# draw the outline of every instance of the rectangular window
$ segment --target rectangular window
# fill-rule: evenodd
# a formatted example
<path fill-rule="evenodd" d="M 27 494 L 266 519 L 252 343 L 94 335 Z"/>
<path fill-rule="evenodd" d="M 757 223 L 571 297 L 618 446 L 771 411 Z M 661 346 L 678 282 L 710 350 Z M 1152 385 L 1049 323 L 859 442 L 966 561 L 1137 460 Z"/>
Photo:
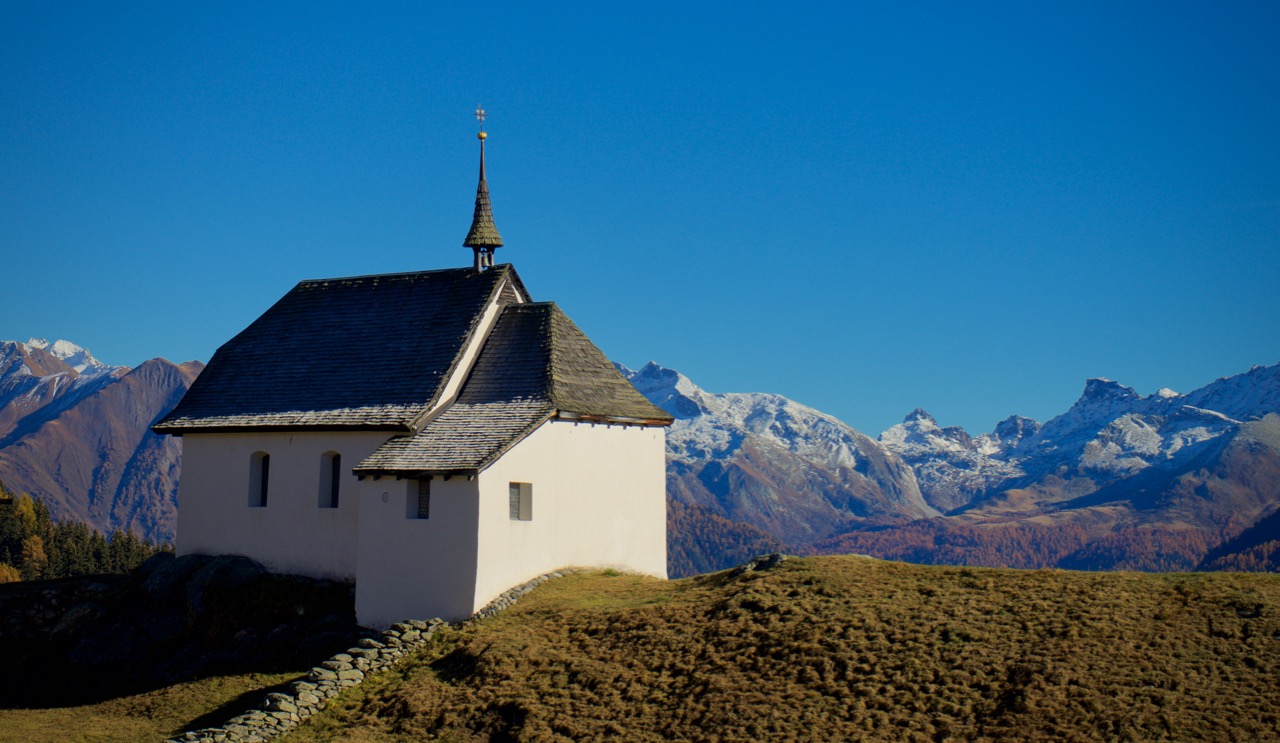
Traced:
<path fill-rule="evenodd" d="M 420 479 L 418 482 L 416 507 L 416 518 L 421 519 L 428 519 L 430 515 L 430 479 Z"/>
<path fill-rule="evenodd" d="M 528 521 L 532 519 L 532 483 L 521 483 L 511 482 L 509 486 L 509 516 L 511 520 Z"/>

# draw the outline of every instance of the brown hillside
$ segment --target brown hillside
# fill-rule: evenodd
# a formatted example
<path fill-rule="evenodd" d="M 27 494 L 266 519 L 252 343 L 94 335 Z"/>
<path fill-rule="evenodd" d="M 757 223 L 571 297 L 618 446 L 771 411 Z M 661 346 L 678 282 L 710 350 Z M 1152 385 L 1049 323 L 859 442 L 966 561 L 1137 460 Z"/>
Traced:
<path fill-rule="evenodd" d="M 918 566 L 853 557 L 790 559 L 771 571 L 713 575 L 668 582 L 605 574 L 581 575 L 550 582 L 498 617 L 443 635 L 433 648 L 398 671 L 366 684 L 288 737 L 286 741 L 521 740 L 922 740 L 1260 740 L 1277 738 L 1280 716 L 1280 576 L 1225 574 L 1112 574 Z"/>
<path fill-rule="evenodd" d="M 75 369 L 49 352 L 12 341 L 0 341 L 0 447 L 27 432 L 102 386 L 111 383 L 118 377 L 117 373 L 107 374 L 94 381 L 83 380 Z"/>
<path fill-rule="evenodd" d="M 151 538 L 172 539 L 176 509 L 176 488 L 181 452 L 179 440 L 150 433 L 148 426 L 171 408 L 204 366 L 198 362 L 176 365 L 163 359 L 153 359 L 92 391 L 72 407 L 63 410 L 0 449 L 0 476 L 13 491 L 33 493 L 46 503 L 57 520 L 75 519 L 105 531 L 127 529 Z"/>
<path fill-rule="evenodd" d="M 768 533 L 751 525 L 727 520 L 699 506 L 669 499 L 667 506 L 667 546 L 668 576 L 675 578 L 713 572 L 744 563 L 756 555 L 785 550 L 782 542 Z"/>

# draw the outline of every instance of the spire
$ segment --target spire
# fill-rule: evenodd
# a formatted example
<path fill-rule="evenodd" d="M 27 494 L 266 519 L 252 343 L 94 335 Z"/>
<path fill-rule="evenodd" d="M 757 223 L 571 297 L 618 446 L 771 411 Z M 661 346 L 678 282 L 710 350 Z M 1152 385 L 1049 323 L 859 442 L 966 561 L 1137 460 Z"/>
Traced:
<path fill-rule="evenodd" d="M 478 136 L 480 143 L 480 156 L 479 177 L 472 225 L 462 245 L 473 249 L 475 260 L 475 267 L 477 271 L 493 266 L 493 251 L 504 244 L 493 220 L 491 204 L 486 179 L 484 146 L 487 135 L 482 128 L 486 114 L 482 107 L 478 107 L 475 114 L 480 124 Z"/>

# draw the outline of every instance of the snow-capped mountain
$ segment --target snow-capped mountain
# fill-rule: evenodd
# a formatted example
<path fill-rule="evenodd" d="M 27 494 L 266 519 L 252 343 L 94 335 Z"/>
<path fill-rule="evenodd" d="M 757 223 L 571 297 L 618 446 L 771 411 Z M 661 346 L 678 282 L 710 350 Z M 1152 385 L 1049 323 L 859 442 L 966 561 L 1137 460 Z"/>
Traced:
<path fill-rule="evenodd" d="M 758 393 L 708 393 L 678 372 L 650 363 L 637 372 L 618 366 L 646 397 L 677 418 L 667 433 L 669 497 L 695 505 L 729 519 L 757 526 L 793 544 L 809 544 L 851 524 L 934 517 L 939 513 L 924 501 L 910 467 L 880 444 L 833 417 L 777 395 Z"/>
<path fill-rule="evenodd" d="M 879 442 L 907 462 L 914 470 L 925 500 L 938 511 L 947 512 L 965 505 L 987 492 L 993 487 L 1024 474 L 1018 463 L 1003 456 L 1005 452 L 1016 448 L 1023 439 L 1037 431 L 1040 425 L 1031 419 L 1013 417 L 1002 422 L 993 433 L 973 438 L 960 427 L 939 427 L 935 419 L 922 409 L 916 409 L 899 424 L 888 429 L 880 435 Z"/>
<path fill-rule="evenodd" d="M 1190 456 L 1196 446 L 1237 429 L 1238 421 L 1227 415 L 1190 404 L 1189 398 L 1166 389 L 1146 397 L 1139 396 L 1133 389 L 1107 379 L 1089 379 L 1082 395 L 1069 410 L 1045 423 L 1038 432 L 1005 455 L 1021 460 L 1033 475 L 1066 463 L 1087 471 L 1125 476 L 1148 466 Z M 1223 399 L 1222 395 L 1204 394 L 1199 390 L 1194 394 L 1197 400 Z M 1250 418 L 1259 417 L 1268 410 L 1253 416 L 1242 402 L 1233 407 Z"/>
<path fill-rule="evenodd" d="M 0 341 L 0 446 L 15 435 L 20 424 L 28 431 L 66 409 L 128 370 L 123 367 L 110 367 L 98 361 L 82 348 L 66 341 L 48 342 L 34 340 L 26 344 L 13 341 Z M 65 359 L 51 351 L 51 346 L 91 371 L 82 373 Z"/>
<path fill-rule="evenodd" d="M 117 369 L 125 369 L 125 367 L 112 367 L 98 360 L 85 348 L 69 341 L 59 339 L 52 342 L 42 338 L 31 338 L 23 345 L 29 350 L 36 349 L 44 351 L 61 360 L 82 376 L 89 377 L 109 373 Z"/>
<path fill-rule="evenodd" d="M 677 504 L 767 532 L 800 549 L 859 551 L 916 559 L 1002 565 L 1148 569 L 1192 569 L 1222 540 L 1280 510 L 1280 366 L 1256 368 L 1184 395 L 1165 389 L 1146 397 L 1107 379 L 1090 379 L 1076 404 L 1044 424 L 1015 415 L 999 423 L 992 432 L 974 436 L 957 427 L 942 427 L 927 412 L 917 409 L 874 441 L 832 417 L 779 396 L 759 393 L 710 394 L 676 371 L 651 364 L 637 371 L 622 369 L 644 395 L 677 417 L 667 435 L 669 495 Z M 673 546 L 686 537 L 672 533 Z"/>
<path fill-rule="evenodd" d="M 104 531 L 125 527 L 151 539 L 173 539 L 180 443 L 169 437 L 159 437 L 149 431 L 149 424 L 171 408 L 203 367 L 198 361 L 177 366 L 163 359 L 153 359 L 133 369 L 103 364 L 83 347 L 64 340 L 31 339 L 27 343 L 0 341 L 0 480 L 12 490 L 31 493 L 45 501 L 55 518 L 82 520 Z"/>
<path fill-rule="evenodd" d="M 1233 419 L 1243 421 L 1258 419 L 1269 413 L 1280 412 L 1280 363 L 1270 366 L 1254 366 L 1248 372 L 1221 378 L 1195 391 L 1179 397 L 1184 404 L 1221 413 Z"/>
<path fill-rule="evenodd" d="M 1171 473 L 1179 471 L 1239 434 L 1242 423 L 1280 411 L 1280 364 L 1223 378 L 1184 396 L 1166 388 L 1144 398 L 1131 388 L 1104 378 L 1087 380 L 1083 393 L 1070 409 L 1041 425 L 1029 419 L 1014 417 L 1000 423 L 992 433 L 971 438 L 962 428 L 940 428 L 926 412 L 917 409 L 900 424 L 885 431 L 879 440 L 913 466 L 928 502 L 946 512 L 1013 488 L 1025 488 L 1044 482 L 1046 478 L 1089 478 L 1099 487 L 1128 478 L 1152 467 Z M 1079 485 L 1063 495 L 1079 495 Z"/>

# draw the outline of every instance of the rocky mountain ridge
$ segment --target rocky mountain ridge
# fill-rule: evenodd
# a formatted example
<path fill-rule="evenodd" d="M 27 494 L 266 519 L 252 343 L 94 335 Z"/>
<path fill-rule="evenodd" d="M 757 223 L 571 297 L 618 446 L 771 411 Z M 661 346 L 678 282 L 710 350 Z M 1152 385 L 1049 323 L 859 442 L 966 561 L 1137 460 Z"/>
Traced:
<path fill-rule="evenodd" d="M 758 527 L 793 545 L 806 545 L 861 522 L 885 523 L 939 516 L 922 496 L 914 474 L 903 461 L 880 444 L 833 417 L 778 395 L 758 393 L 708 393 L 678 372 L 651 363 L 638 370 L 618 367 L 644 395 L 677 418 L 667 432 L 668 498 L 710 510 L 718 516 Z"/>
<path fill-rule="evenodd" d="M 1073 407 L 1044 423 L 1013 415 L 989 433 L 973 436 L 960 427 L 944 427 L 920 408 L 873 440 L 828 415 L 774 395 L 751 393 L 710 394 L 679 373 L 651 363 L 638 371 L 622 369 L 644 395 L 678 418 L 668 433 L 668 496 L 728 520 L 763 529 L 801 551 L 874 550 L 864 538 L 851 542 L 845 535 L 875 533 L 892 541 L 944 540 L 954 527 L 965 527 L 975 555 L 993 555 L 990 542 L 1026 545 L 1059 528 L 1072 535 L 1060 550 L 1047 548 L 1004 564 L 1095 567 L 1166 565 L 1191 570 L 1207 551 L 1280 510 L 1280 463 L 1280 365 L 1254 368 L 1182 395 L 1166 389 L 1145 397 L 1109 379 L 1090 379 Z M 905 523 L 932 524 L 925 531 L 895 536 Z M 1127 554 L 1135 550 L 1178 552 L 1177 558 Z M 1034 531 L 1014 537 L 1008 530 L 1021 524 Z M 906 554 L 920 560 L 927 546 Z M 1147 540 L 1139 550 L 1128 542 Z"/>
<path fill-rule="evenodd" d="M 48 349 L 34 338 L 30 343 L 7 341 L 0 342 L 0 446 L 50 419 L 119 376 L 123 371 L 100 365 L 83 364 L 91 372 L 83 373 Z"/>
<path fill-rule="evenodd" d="M 1013 415 L 984 435 L 942 425 L 920 408 L 874 439 L 824 413 L 771 393 L 710 393 L 677 371 L 651 363 L 636 371 L 618 366 L 644 395 L 677 418 L 667 433 L 672 565 L 685 572 L 709 570 L 740 562 L 755 551 L 875 551 L 861 534 L 916 544 L 909 559 L 929 559 L 939 539 L 957 542 L 960 525 L 967 540 L 1036 543 L 1070 532 L 1070 546 L 1043 558 L 1043 564 L 1070 566 L 1194 566 L 1210 549 L 1221 565 L 1268 565 L 1280 552 L 1268 538 L 1280 498 L 1280 366 L 1256 367 L 1182 395 L 1166 389 L 1145 397 L 1111 379 L 1091 379 L 1070 409 L 1044 423 Z M 181 440 L 152 435 L 147 427 L 177 401 L 204 365 L 154 359 L 132 369 L 104 364 L 75 343 L 36 340 L 0 343 L 0 481 L 43 498 L 57 519 L 81 519 L 104 531 L 125 527 L 153 540 L 173 538 Z M 1130 560 L 1087 552 L 1104 542 L 1123 552 L 1134 528 L 1158 550 L 1176 543 L 1179 558 Z M 1246 560 L 1226 548 L 1238 537 L 1252 553 Z M 1033 556 L 999 564 L 1040 565 Z M 1036 530 L 1015 538 L 1009 529 L 1034 526 Z M 985 543 L 975 554 L 994 555 Z"/>
<path fill-rule="evenodd" d="M 916 474 L 923 494 L 931 506 L 944 513 L 967 504 L 1002 483 L 1024 474 L 1018 463 L 1003 455 L 1039 430 L 1041 424 L 1031 419 L 1012 417 L 1000 423 L 993 433 L 972 437 L 961 427 L 940 427 L 932 416 L 919 407 L 906 417 L 902 423 L 888 429 L 879 436 L 878 442 L 908 463 Z"/>
<path fill-rule="evenodd" d="M 204 365 L 198 361 L 178 364 L 155 358 L 133 368 L 105 365 L 84 348 L 68 341 L 33 339 L 27 343 L 0 341 L 0 480 L 14 490 L 40 496 L 57 520 L 72 518 L 83 521 L 106 533 L 122 527 L 151 540 L 171 540 L 174 530 L 181 451 L 180 440 L 151 433 L 148 426 L 174 405 Z"/>
<path fill-rule="evenodd" d="M 1127 479 L 1153 467 L 1168 472 L 1183 470 L 1212 449 L 1239 435 L 1242 423 L 1280 412 L 1280 364 L 1222 378 L 1183 396 L 1165 388 L 1145 398 L 1127 386 L 1102 378 L 1087 380 L 1084 391 L 1071 408 L 1041 425 L 1027 418 L 1012 417 L 1000 423 L 992 433 L 971 437 L 961 428 L 940 428 L 924 410 L 913 411 L 902 423 L 883 432 L 878 440 L 911 464 L 920 479 L 923 493 L 932 505 L 947 513 L 965 507 L 1006 490 L 1028 487 L 1051 478 L 1086 478 L 1101 486 Z"/>

